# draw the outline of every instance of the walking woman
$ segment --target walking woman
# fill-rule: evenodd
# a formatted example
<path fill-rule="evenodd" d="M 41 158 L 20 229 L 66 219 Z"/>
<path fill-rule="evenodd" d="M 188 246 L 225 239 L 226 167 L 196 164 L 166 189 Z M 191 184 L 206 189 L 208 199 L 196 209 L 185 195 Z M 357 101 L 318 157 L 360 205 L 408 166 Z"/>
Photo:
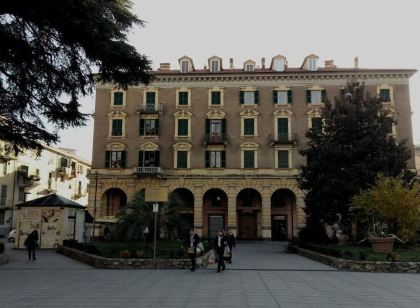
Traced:
<path fill-rule="evenodd" d="M 215 240 L 215 248 L 218 260 L 218 265 L 217 270 L 218 274 L 221 270 L 223 271 L 225 270 L 224 253 L 227 242 L 226 243 L 226 239 L 223 228 L 222 230 L 219 231 L 217 236 Z"/>
<path fill-rule="evenodd" d="M 31 257 L 33 261 L 36 260 L 35 253 L 35 251 L 38 246 L 38 232 L 37 230 L 33 230 L 28 236 L 25 241 L 24 244 L 28 251 L 28 260 L 31 261 Z"/>
<path fill-rule="evenodd" d="M 228 230 L 228 233 L 226 237 L 228 248 L 229 246 L 230 254 L 228 258 L 227 257 L 227 261 L 230 265 L 232 262 L 232 256 L 233 248 L 236 247 L 236 242 L 235 237 L 232 231 L 233 230 Z"/>
<path fill-rule="evenodd" d="M 189 235 L 189 237 L 186 242 L 186 246 L 188 250 L 188 253 L 191 259 L 191 271 L 195 271 L 196 269 L 196 263 L 197 247 L 198 243 L 199 245 L 200 240 L 199 236 L 195 233 L 193 229 L 191 229 Z"/>

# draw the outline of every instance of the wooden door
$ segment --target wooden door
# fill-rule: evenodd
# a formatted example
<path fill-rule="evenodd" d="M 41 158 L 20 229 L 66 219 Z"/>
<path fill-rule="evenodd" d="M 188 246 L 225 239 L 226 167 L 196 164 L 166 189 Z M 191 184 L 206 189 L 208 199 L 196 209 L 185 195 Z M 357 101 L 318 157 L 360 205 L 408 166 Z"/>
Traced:
<path fill-rule="evenodd" d="M 256 215 L 254 214 L 244 214 L 240 216 L 239 227 L 239 235 L 240 239 L 247 240 L 255 240 L 257 236 L 257 232 Z"/>

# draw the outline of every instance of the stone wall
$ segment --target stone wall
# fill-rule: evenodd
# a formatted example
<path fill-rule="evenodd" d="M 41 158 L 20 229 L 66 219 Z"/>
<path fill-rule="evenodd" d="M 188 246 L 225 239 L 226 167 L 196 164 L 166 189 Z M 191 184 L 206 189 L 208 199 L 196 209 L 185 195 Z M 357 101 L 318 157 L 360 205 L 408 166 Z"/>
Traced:
<path fill-rule="evenodd" d="M 98 268 L 111 269 L 154 269 L 154 264 L 153 259 L 133 259 L 111 258 L 107 258 L 86 253 L 82 251 L 75 249 L 62 246 L 58 246 L 57 252 L 76 260 Z M 156 269 L 186 269 L 191 267 L 191 263 L 190 259 L 156 259 Z M 197 265 L 206 265 L 205 262 L 208 252 L 201 257 L 197 257 Z"/>
<path fill-rule="evenodd" d="M 352 271 L 369 272 L 379 272 L 412 273 L 420 273 L 420 262 L 398 262 L 376 261 L 360 261 L 343 259 L 325 255 L 319 253 L 304 249 L 298 247 L 298 253 L 303 256 L 307 257 L 311 259 L 334 267 L 339 269 Z"/>

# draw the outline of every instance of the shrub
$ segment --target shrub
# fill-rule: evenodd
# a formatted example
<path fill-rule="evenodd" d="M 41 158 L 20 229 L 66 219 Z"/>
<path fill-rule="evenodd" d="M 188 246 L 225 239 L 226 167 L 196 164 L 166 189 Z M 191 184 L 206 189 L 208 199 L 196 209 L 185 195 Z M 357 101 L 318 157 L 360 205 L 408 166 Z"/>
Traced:
<path fill-rule="evenodd" d="M 353 259 L 353 252 L 347 250 L 343 252 L 343 257 L 347 259 Z"/>
<path fill-rule="evenodd" d="M 367 254 L 365 252 L 361 251 L 359 253 L 359 258 L 361 261 L 365 261 L 367 258 Z"/>
<path fill-rule="evenodd" d="M 5 250 L 5 246 L 3 242 L 0 242 L 0 254 L 2 254 Z"/>
<path fill-rule="evenodd" d="M 327 243 L 329 240 L 324 227 L 321 225 L 313 225 L 311 224 L 304 227 L 299 231 L 298 235 L 299 241 L 309 243 L 320 244 Z"/>
<path fill-rule="evenodd" d="M 387 254 L 387 260 L 393 262 L 399 262 L 401 258 L 399 254 L 395 252 L 392 252 Z"/>
<path fill-rule="evenodd" d="M 407 242 L 415 243 L 416 233 L 419 226 L 420 218 L 419 207 L 420 209 L 420 184 L 415 184 L 411 187 L 406 187 L 400 179 L 391 177 L 379 176 L 376 181 L 375 186 L 362 192 L 353 198 L 352 204 L 357 209 L 356 220 L 362 224 L 371 224 L 373 220 L 378 221 L 387 225 L 391 233 L 395 234 L 403 240 Z"/>
<path fill-rule="evenodd" d="M 132 254 L 130 250 L 126 249 L 122 250 L 120 252 L 120 257 L 123 258 L 130 258 Z"/>

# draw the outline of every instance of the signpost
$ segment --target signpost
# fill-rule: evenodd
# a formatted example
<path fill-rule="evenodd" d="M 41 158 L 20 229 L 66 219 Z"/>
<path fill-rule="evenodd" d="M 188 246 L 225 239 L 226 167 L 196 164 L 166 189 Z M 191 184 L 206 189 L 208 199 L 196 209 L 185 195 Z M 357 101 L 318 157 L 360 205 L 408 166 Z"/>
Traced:
<path fill-rule="evenodd" d="M 153 256 L 154 262 L 154 267 L 156 270 L 156 255 L 157 233 L 157 217 L 159 210 L 159 204 L 156 202 L 167 202 L 168 200 L 168 193 L 166 188 L 163 187 L 159 189 L 149 188 L 145 188 L 145 201 L 148 202 L 153 202 L 154 224 L 154 253 L 153 251 L 154 258 Z"/>

